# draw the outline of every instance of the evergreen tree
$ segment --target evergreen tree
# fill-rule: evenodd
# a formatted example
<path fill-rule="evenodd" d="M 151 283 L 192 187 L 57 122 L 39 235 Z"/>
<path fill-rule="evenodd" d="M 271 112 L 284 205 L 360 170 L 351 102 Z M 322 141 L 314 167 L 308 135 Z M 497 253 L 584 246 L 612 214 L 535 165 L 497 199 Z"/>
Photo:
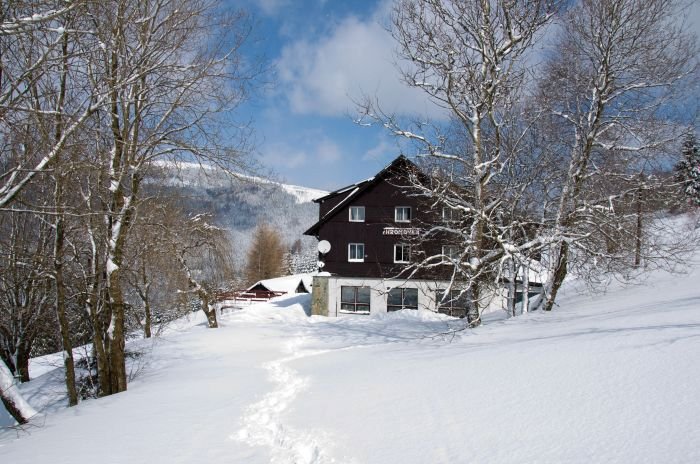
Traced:
<path fill-rule="evenodd" d="M 675 167 L 677 181 L 681 183 L 681 189 L 683 193 L 688 199 L 691 205 L 700 206 L 700 152 L 698 149 L 696 138 L 694 134 L 690 134 L 683 143 L 682 154 L 682 158 Z"/>

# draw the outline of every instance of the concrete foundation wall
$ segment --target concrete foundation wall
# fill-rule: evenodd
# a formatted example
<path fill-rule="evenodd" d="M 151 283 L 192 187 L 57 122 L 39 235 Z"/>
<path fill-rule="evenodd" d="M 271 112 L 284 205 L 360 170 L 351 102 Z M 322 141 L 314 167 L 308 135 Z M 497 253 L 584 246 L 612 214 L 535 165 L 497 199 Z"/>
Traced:
<path fill-rule="evenodd" d="M 329 314 L 328 310 L 329 306 L 329 294 L 328 290 L 330 277 L 326 276 L 313 276 L 312 289 L 311 314 L 316 315 L 328 316 Z"/>
<path fill-rule="evenodd" d="M 448 282 L 420 280 L 390 280 L 371 278 L 357 278 L 327 277 L 327 287 L 322 291 L 327 291 L 327 315 L 331 317 L 345 315 L 358 317 L 362 314 L 341 311 L 341 286 L 363 286 L 370 287 L 370 314 L 387 313 L 387 297 L 390 290 L 397 287 L 418 289 L 418 309 L 437 311 L 436 293 L 438 289 L 444 289 L 448 287 Z M 496 304 L 502 304 L 502 298 L 497 298 Z"/>

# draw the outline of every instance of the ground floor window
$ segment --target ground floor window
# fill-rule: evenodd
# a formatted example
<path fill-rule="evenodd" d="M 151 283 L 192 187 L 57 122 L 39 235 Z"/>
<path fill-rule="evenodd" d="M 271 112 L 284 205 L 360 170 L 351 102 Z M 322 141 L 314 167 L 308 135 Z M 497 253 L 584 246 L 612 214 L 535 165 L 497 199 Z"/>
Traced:
<path fill-rule="evenodd" d="M 448 296 L 446 290 L 437 290 L 436 295 L 436 299 L 438 310 L 438 312 L 452 316 L 462 318 L 466 316 L 468 301 L 466 292 L 463 293 L 459 290 L 450 290 Z"/>
<path fill-rule="evenodd" d="M 418 309 L 418 290 L 414 288 L 394 288 L 390 290 L 387 299 L 387 311 L 395 311 L 403 309 Z"/>
<path fill-rule="evenodd" d="M 341 286 L 341 311 L 359 313 L 369 313 L 370 309 L 370 287 L 350 286 Z"/>

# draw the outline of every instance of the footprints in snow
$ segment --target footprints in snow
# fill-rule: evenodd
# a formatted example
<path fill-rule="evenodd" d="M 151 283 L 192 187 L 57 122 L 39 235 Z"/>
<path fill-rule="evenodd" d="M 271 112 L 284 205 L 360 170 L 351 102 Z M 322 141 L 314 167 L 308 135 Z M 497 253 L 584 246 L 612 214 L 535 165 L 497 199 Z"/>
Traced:
<path fill-rule="evenodd" d="M 287 349 L 292 355 L 268 363 L 264 366 L 276 387 L 261 400 L 249 407 L 243 419 L 243 427 L 234 438 L 254 446 L 265 446 L 271 448 L 273 464 L 322 464 L 336 462 L 324 454 L 319 438 L 316 434 L 293 429 L 283 424 L 282 416 L 300 392 L 306 388 L 308 380 L 286 364 L 292 361 L 325 353 L 330 350 L 321 350 L 300 352 L 299 348 L 304 341 L 300 338 L 291 343 Z"/>

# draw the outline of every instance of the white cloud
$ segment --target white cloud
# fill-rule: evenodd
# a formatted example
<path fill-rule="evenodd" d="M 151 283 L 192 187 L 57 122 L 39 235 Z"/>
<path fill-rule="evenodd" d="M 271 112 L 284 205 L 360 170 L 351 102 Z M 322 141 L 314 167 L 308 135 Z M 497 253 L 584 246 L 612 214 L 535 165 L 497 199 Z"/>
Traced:
<path fill-rule="evenodd" d="M 337 144 L 333 142 L 329 139 L 322 139 L 315 148 L 315 156 L 318 161 L 323 164 L 331 164 L 341 159 L 342 155 L 340 148 Z"/>
<path fill-rule="evenodd" d="M 378 143 L 374 146 L 366 151 L 365 152 L 362 157 L 362 160 L 370 160 L 375 161 L 380 160 L 389 156 L 395 156 L 399 151 L 396 143 L 390 143 L 386 137 L 381 137 Z"/>
<path fill-rule="evenodd" d="M 328 34 L 313 42 L 307 39 L 301 39 L 284 47 L 277 63 L 282 88 L 294 112 L 304 114 L 317 114 L 327 116 L 341 116 L 355 111 L 355 102 L 366 96 L 377 99 L 385 111 L 407 115 L 423 115 L 438 116 L 440 112 L 421 91 L 407 87 L 400 80 L 399 74 L 394 64 L 394 40 L 381 24 L 388 8 L 388 3 L 382 3 L 374 15 L 365 21 L 353 16 L 344 19 Z"/>
<path fill-rule="evenodd" d="M 292 169 L 307 166 L 328 165 L 333 164 L 341 159 L 343 155 L 340 146 L 327 137 L 321 137 L 309 146 L 305 147 L 293 146 L 287 143 L 273 143 L 263 150 L 263 157 L 265 164 L 276 170 L 283 169 Z"/>
<path fill-rule="evenodd" d="M 292 148 L 285 144 L 273 144 L 264 150 L 263 157 L 266 165 L 276 170 L 281 169 L 292 169 L 305 165 L 308 159 L 308 155 L 302 150 Z"/>
<path fill-rule="evenodd" d="M 281 9 L 289 4 L 291 0 L 256 0 L 257 5 L 264 14 L 271 16 L 277 15 Z"/>

